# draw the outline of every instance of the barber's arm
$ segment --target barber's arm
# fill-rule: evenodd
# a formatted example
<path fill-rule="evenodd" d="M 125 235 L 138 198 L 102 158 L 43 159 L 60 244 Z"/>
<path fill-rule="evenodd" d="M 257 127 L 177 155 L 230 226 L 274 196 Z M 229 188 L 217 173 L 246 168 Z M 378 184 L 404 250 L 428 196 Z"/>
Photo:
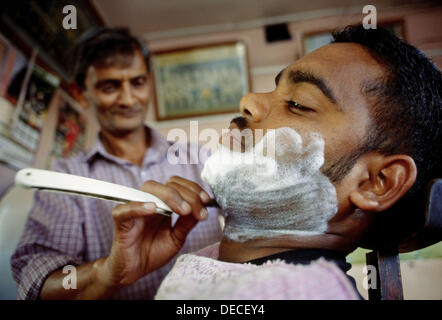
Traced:
<path fill-rule="evenodd" d="M 164 265 L 176 255 L 183 245 L 187 235 L 199 220 L 204 220 L 208 216 L 203 205 L 209 201 L 209 196 L 196 184 L 183 178 L 173 177 L 165 185 L 152 181 L 146 182 L 141 189 L 154 195 L 163 200 L 172 210 L 180 215 L 175 225 L 171 226 L 170 218 L 155 213 L 155 206 L 151 203 L 130 203 L 116 206 L 112 212 L 114 223 L 114 238 L 109 256 L 77 267 L 77 290 L 64 290 L 62 283 L 66 275 L 59 269 L 48 276 L 44 283 L 40 293 L 40 299 L 107 299 L 120 288 L 131 284 L 140 278 Z"/>

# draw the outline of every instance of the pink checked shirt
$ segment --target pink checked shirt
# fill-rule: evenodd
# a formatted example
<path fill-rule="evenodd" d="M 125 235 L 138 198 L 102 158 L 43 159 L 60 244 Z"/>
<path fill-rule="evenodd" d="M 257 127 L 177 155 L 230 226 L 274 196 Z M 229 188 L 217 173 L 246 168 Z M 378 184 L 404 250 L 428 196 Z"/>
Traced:
<path fill-rule="evenodd" d="M 14 278 L 18 284 L 18 299 L 37 299 L 44 281 L 52 272 L 68 264 L 79 265 L 96 260 L 109 254 L 113 237 L 113 227 L 112 210 L 117 204 L 112 202 L 83 197 L 44 192 L 36 192 L 33 207 L 29 214 L 25 229 L 17 248 L 11 259 L 11 265 Z M 170 176 L 180 176 L 196 182 L 212 195 L 210 189 L 201 179 L 200 174 L 203 164 L 170 164 L 167 159 L 167 152 L 171 143 L 154 130 L 150 129 L 152 140 L 143 160 L 141 167 L 107 153 L 99 138 L 92 149 L 70 159 L 57 161 L 53 166 L 53 170 L 89 177 L 131 187 L 138 188 L 147 180 L 154 180 L 164 184 Z M 222 236 L 218 218 L 219 211 L 214 208 L 208 208 L 209 218 L 205 221 L 199 223 L 190 233 L 180 253 L 193 252 L 220 240 Z M 153 298 L 161 282 L 176 261 L 174 259 L 160 269 L 140 279 L 135 283 L 118 291 L 112 298 L 116 299 L 149 299 Z M 188 148 L 188 155 L 196 161 L 196 152 L 191 152 L 192 148 Z M 176 213 L 171 221 L 176 222 Z"/>

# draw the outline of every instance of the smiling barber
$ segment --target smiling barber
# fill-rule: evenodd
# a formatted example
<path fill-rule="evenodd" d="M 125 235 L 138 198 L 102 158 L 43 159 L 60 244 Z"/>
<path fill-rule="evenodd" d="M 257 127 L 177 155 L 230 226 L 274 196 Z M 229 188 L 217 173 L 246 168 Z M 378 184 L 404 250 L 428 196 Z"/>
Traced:
<path fill-rule="evenodd" d="M 113 203 L 94 199 L 49 193 L 36 192 L 33 207 L 29 214 L 23 235 L 11 260 L 13 275 L 18 284 L 18 299 L 97 299 L 102 298 L 131 299 L 152 298 L 162 280 L 169 270 L 177 253 L 193 251 L 220 240 L 222 235 L 216 208 L 205 209 L 202 204 L 207 202 L 212 194 L 209 187 L 201 179 L 202 164 L 170 164 L 167 159 L 167 153 L 170 143 L 156 131 L 144 125 L 150 94 L 150 80 L 146 48 L 125 29 L 102 28 L 87 33 L 81 40 L 76 49 L 75 79 L 81 90 L 76 98 L 80 103 L 94 108 L 100 127 L 100 131 L 94 146 L 73 158 L 57 160 L 52 170 L 89 177 L 137 188 L 163 195 L 171 207 L 179 216 L 172 225 L 170 218 L 154 213 L 155 209 L 153 203 L 142 206 L 117 206 Z M 76 265 L 77 289 L 64 289 L 62 280 L 68 275 L 62 271 L 66 265 Z M 196 191 L 200 198 L 195 199 L 195 193 L 187 192 L 188 189 Z M 166 182 L 176 188 L 166 187 Z M 184 247 L 179 250 L 187 237 Z M 173 177 L 180 176 L 189 180 Z M 179 195 L 180 185 L 183 192 Z"/>

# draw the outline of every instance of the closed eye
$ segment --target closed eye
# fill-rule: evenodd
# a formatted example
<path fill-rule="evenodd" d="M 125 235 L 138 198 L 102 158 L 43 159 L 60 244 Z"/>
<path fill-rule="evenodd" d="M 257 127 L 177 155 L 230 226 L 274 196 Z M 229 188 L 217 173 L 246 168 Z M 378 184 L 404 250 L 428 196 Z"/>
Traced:
<path fill-rule="evenodd" d="M 287 102 L 288 107 L 291 112 L 295 111 L 308 112 L 314 112 L 316 111 L 312 109 L 299 104 L 295 101 L 292 100 Z"/>

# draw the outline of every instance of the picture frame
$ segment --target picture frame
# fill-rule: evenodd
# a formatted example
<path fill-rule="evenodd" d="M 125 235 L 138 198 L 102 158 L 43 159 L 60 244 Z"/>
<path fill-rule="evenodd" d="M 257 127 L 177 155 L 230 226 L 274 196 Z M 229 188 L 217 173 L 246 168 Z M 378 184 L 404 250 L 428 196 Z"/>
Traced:
<path fill-rule="evenodd" d="M 309 32 L 305 33 L 302 38 L 302 49 L 303 55 L 306 55 L 322 46 L 329 44 L 333 40 L 332 34 L 332 30 L 324 30 L 320 31 Z M 404 20 L 391 20 L 387 21 L 379 22 L 378 25 L 391 31 L 397 36 L 405 41 L 405 35 Z"/>
<path fill-rule="evenodd" d="M 155 112 L 157 121 L 208 115 L 237 112 L 240 98 L 250 91 L 250 77 L 246 43 L 240 41 L 183 48 L 152 53 L 151 66 L 153 76 Z"/>
<path fill-rule="evenodd" d="M 24 99 L 22 103 L 18 102 L 17 108 L 17 117 L 13 123 L 10 130 L 10 137 L 16 142 L 33 152 L 37 152 L 39 145 L 41 133 L 46 122 L 46 118 L 50 105 L 51 101 L 56 90 L 60 83 L 60 79 L 56 76 L 36 64 L 32 64 L 30 77 L 25 85 Z M 27 65 L 22 71 L 23 77 L 26 77 L 25 72 L 28 67 Z"/>
<path fill-rule="evenodd" d="M 61 104 L 58 107 L 58 117 L 55 132 L 55 137 L 51 154 L 55 158 L 68 158 L 76 155 L 84 149 L 85 145 L 85 134 L 87 122 L 84 114 L 75 109 L 68 101 L 63 100 Z"/>
<path fill-rule="evenodd" d="M 302 44 L 303 46 L 303 55 L 306 55 L 319 48 L 330 43 L 331 42 L 333 38 L 332 36 L 332 32 L 327 30 L 327 31 L 311 33 L 312 34 L 306 34 L 303 38 Z"/>
<path fill-rule="evenodd" d="M 7 9 L 2 11 L 0 18 L 0 30 L 2 34 L 7 35 L 17 47 L 28 56 L 33 50 L 38 49 L 37 63 L 49 71 L 55 73 L 66 81 L 72 81 L 69 70 L 72 51 L 76 43 L 87 30 L 105 25 L 104 21 L 92 1 L 86 0 L 78 0 L 74 1 L 66 0 L 47 0 L 43 1 L 32 1 L 31 6 L 29 1 L 14 1 L 8 2 Z M 75 29 L 66 29 L 62 26 L 62 22 L 66 15 L 63 11 L 63 8 L 68 5 L 73 5 L 76 9 L 76 19 L 77 25 Z M 51 17 L 51 23 L 48 23 L 48 17 Z"/>

